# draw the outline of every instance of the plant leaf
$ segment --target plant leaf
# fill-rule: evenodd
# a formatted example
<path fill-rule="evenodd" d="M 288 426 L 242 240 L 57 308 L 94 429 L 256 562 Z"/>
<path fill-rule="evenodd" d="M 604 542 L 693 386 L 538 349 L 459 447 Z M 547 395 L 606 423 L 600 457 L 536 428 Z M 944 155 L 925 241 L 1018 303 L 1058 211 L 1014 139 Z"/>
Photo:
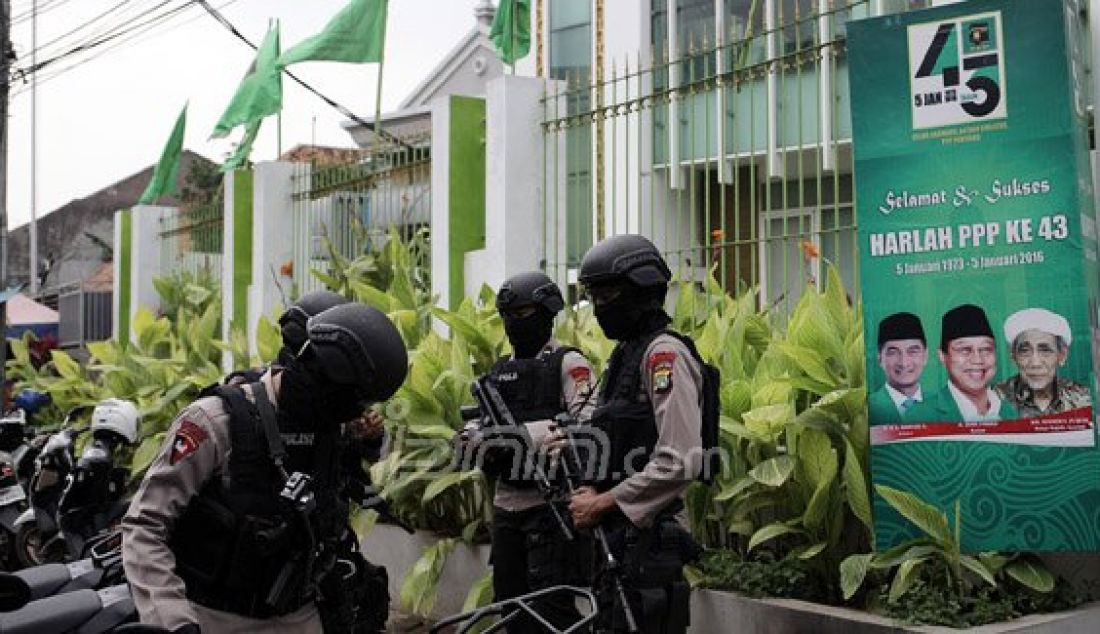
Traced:
<path fill-rule="evenodd" d="M 946 548 L 953 544 L 954 538 L 947 522 L 945 514 L 935 507 L 921 500 L 912 494 L 883 485 L 875 485 L 876 490 L 893 508 L 927 534 Z"/>
<path fill-rule="evenodd" d="M 894 603 L 907 591 L 918 577 L 917 571 L 919 566 L 927 559 L 918 557 L 917 559 L 908 559 L 901 563 L 895 576 L 891 584 L 888 597 L 889 602 Z"/>
<path fill-rule="evenodd" d="M 842 475 L 845 488 L 845 496 L 853 513 L 869 531 L 873 529 L 873 522 L 871 506 L 867 485 L 861 462 L 850 442 L 845 439 L 845 457 Z"/>
<path fill-rule="evenodd" d="M 840 567 L 840 583 L 844 599 L 849 601 L 863 583 L 871 560 L 875 555 L 872 553 L 850 555 L 841 562 Z"/>
<path fill-rule="evenodd" d="M 792 554 L 803 560 L 808 560 L 814 558 L 823 551 L 828 545 L 828 543 L 823 541 L 804 547 L 793 550 Z"/>
<path fill-rule="evenodd" d="M 1048 569 L 1034 558 L 1028 557 L 1021 557 L 1008 564 L 1005 568 L 1005 574 L 1027 587 L 1038 592 L 1047 593 L 1053 591 L 1055 584 L 1055 578 Z"/>
<path fill-rule="evenodd" d="M 467 612 L 491 603 L 494 597 L 492 580 L 493 578 L 491 570 L 483 576 L 472 585 L 463 604 L 462 611 Z"/>
<path fill-rule="evenodd" d="M 968 555 L 961 555 L 960 560 L 961 565 L 976 574 L 992 586 L 996 586 L 997 584 L 993 574 L 982 562 Z"/>
<path fill-rule="evenodd" d="M 758 465 L 749 471 L 749 475 L 756 481 L 771 487 L 779 487 L 788 479 L 794 468 L 794 461 L 789 455 L 782 455 L 768 460 Z"/>
<path fill-rule="evenodd" d="M 751 551 L 757 546 L 765 542 L 780 536 L 788 534 L 803 534 L 804 532 L 799 529 L 795 528 L 784 523 L 773 523 L 763 527 L 755 532 L 750 539 L 747 550 Z"/>

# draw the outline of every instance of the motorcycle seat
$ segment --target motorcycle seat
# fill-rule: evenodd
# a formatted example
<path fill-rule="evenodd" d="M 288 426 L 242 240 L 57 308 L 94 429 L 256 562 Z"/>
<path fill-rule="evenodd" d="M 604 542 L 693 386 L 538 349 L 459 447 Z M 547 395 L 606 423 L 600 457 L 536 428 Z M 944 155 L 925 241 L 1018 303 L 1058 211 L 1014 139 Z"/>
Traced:
<path fill-rule="evenodd" d="M 121 585 L 98 590 L 81 590 L 44 598 L 30 603 L 19 610 L 7 613 L 0 613 L 0 634 L 34 634 L 51 633 L 98 634 L 135 618 L 134 605 L 127 586 Z"/>
<path fill-rule="evenodd" d="M 95 567 L 90 559 L 85 559 L 68 564 L 56 563 L 50 563 L 21 570 L 13 574 L 26 581 L 31 590 L 31 600 L 33 601 L 56 594 L 78 590 L 95 588 L 103 576 L 103 571 Z"/>

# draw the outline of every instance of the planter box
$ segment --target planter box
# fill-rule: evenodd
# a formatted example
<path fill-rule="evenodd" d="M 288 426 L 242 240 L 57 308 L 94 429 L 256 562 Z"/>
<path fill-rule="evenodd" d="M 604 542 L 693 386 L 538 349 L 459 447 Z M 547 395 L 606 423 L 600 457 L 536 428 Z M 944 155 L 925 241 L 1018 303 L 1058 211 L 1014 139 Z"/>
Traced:
<path fill-rule="evenodd" d="M 903 626 L 892 620 L 855 610 L 789 599 L 753 599 L 722 591 L 702 590 L 692 593 L 692 625 L 689 631 L 693 634 L 708 634 L 720 632 L 737 632 L 741 634 L 803 633 L 818 634 L 881 634 L 910 632 L 933 633 L 955 633 L 963 631 L 945 627 L 923 626 Z M 1031 615 L 1013 621 L 972 628 L 965 631 L 982 634 L 1018 633 L 1039 634 L 1094 634 L 1100 631 L 1100 602 L 1092 602 L 1072 611 L 1040 615 Z"/>
<path fill-rule="evenodd" d="M 389 590 L 393 609 L 400 609 L 400 590 L 405 576 L 427 548 L 437 542 L 439 538 L 432 533 L 425 531 L 418 531 L 412 536 L 397 527 L 378 523 L 361 543 L 362 553 L 373 564 L 386 566 L 389 577 Z M 489 545 L 471 546 L 459 543 L 448 558 L 440 578 L 437 597 L 430 616 L 436 619 L 460 612 L 470 587 L 488 571 Z"/>
<path fill-rule="evenodd" d="M 692 619 L 691 634 L 713 634 L 723 632 L 737 632 L 741 634 L 852 634 L 923 633 L 953 633 L 961 631 L 950 628 L 927 626 L 903 626 L 892 620 L 851 609 L 829 606 L 791 599 L 753 599 L 722 591 L 700 590 L 692 593 Z M 362 542 L 363 553 L 373 564 L 386 566 L 389 574 L 389 586 L 393 607 L 399 609 L 400 588 L 404 578 L 426 548 L 438 541 L 438 537 L 425 531 L 410 535 L 393 526 L 378 524 Z M 489 545 L 471 546 L 459 544 L 448 559 L 440 579 L 437 598 L 430 616 L 436 619 L 460 612 L 470 587 L 488 571 Z M 1092 602 L 1070 612 L 1028 616 L 1009 622 L 989 625 L 965 630 L 978 634 L 1094 634 L 1100 631 L 1100 602 Z"/>

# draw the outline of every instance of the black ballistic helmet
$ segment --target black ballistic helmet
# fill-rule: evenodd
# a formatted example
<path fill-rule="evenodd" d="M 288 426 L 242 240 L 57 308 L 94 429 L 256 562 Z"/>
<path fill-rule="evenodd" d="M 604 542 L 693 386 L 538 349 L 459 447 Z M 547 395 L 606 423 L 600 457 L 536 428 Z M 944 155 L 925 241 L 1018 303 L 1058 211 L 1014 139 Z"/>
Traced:
<path fill-rule="evenodd" d="M 564 302 L 560 289 L 553 280 L 543 273 L 538 271 L 532 271 L 518 274 L 507 279 L 501 286 L 496 299 L 496 306 L 499 311 L 507 310 L 532 305 L 543 306 L 552 316 L 564 308 Z"/>
<path fill-rule="evenodd" d="M 333 307 L 347 303 L 348 299 L 334 292 L 326 290 L 320 290 L 307 293 L 285 311 L 279 318 L 278 322 L 281 331 L 283 347 L 292 354 L 297 354 L 305 343 L 307 339 L 306 327 L 309 318 Z"/>
<path fill-rule="evenodd" d="M 311 359 L 321 370 L 329 381 L 355 390 L 367 401 L 382 401 L 392 396 L 404 381 L 408 368 L 408 358 L 404 343 L 397 329 L 385 314 L 374 308 L 354 301 L 333 307 L 309 319 L 307 329 Z"/>
<path fill-rule="evenodd" d="M 586 252 L 582 260 L 578 281 L 586 286 L 614 283 L 626 280 L 641 288 L 647 288 L 667 285 L 671 278 L 671 271 L 659 251 L 650 240 L 638 234 L 623 234 L 610 237 L 598 243 Z"/>

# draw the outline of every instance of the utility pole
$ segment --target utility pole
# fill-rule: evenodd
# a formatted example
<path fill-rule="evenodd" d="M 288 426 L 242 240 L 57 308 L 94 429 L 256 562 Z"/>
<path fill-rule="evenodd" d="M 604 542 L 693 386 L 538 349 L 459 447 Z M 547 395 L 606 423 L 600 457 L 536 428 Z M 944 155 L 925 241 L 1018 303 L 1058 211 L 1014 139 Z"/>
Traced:
<path fill-rule="evenodd" d="M 30 137 L 31 153 L 30 170 L 31 176 L 29 240 L 29 291 L 31 296 L 38 300 L 39 281 L 38 243 L 37 228 L 37 196 L 38 192 L 37 167 L 37 26 L 38 0 L 32 0 L 31 15 L 32 44 L 30 68 L 34 71 L 30 79 L 31 105 L 31 124 Z"/>
<path fill-rule="evenodd" d="M 10 37 L 11 16 L 10 9 L 10 0 L 0 0 L 0 292 L 6 291 L 8 286 L 7 262 L 8 256 L 7 191 L 8 121 L 8 104 L 9 100 L 11 48 Z M 0 345 L 0 390 L 2 390 L 6 379 L 7 335 L 6 302 L 0 302 L 0 332 L 4 345 Z"/>

